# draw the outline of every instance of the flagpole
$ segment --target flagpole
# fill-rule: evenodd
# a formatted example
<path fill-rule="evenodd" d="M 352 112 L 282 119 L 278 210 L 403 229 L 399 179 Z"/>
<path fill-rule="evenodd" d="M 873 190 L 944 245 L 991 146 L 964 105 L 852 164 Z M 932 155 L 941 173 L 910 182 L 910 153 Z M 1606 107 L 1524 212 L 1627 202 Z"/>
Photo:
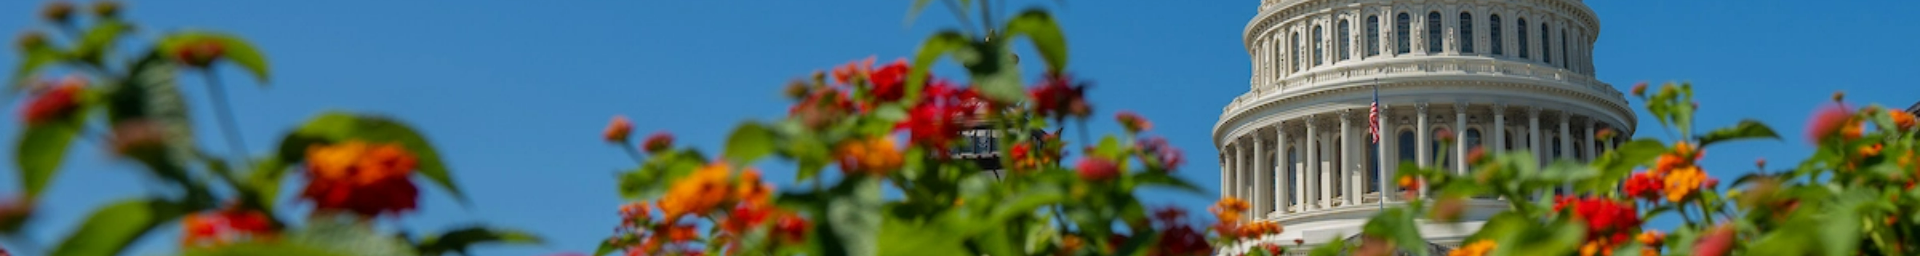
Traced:
<path fill-rule="evenodd" d="M 1387 191 L 1385 184 L 1390 178 L 1385 176 L 1385 171 L 1388 166 L 1379 166 L 1376 171 L 1376 186 L 1381 195 L 1378 208 L 1383 212 L 1390 196 L 1391 192 Z M 1382 132 L 1379 128 L 1379 121 L 1385 117 L 1376 115 L 1372 121 L 1375 122 L 1374 126 L 1371 130 L 1375 133 L 1373 142 L 1376 151 L 1375 153 L 1377 158 L 1384 158 L 1384 154 L 1380 153 L 1386 150 L 1380 142 L 1380 137 Z M 1376 76 L 1373 81 L 1374 97 L 1374 108 L 1379 108 L 1380 101 L 1378 94 L 1378 77 Z M 1375 164 L 1379 164 L 1378 159 L 1376 159 Z"/>

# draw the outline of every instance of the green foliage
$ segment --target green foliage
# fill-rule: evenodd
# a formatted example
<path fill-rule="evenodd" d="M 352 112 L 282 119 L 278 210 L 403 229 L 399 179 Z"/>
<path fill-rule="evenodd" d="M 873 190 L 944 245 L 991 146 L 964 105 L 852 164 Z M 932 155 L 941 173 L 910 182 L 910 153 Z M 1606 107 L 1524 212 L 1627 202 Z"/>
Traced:
<path fill-rule="evenodd" d="M 52 180 L 65 157 L 65 153 L 78 134 L 78 125 L 73 122 L 62 121 L 35 125 L 29 125 L 22 133 L 20 141 L 15 150 L 16 165 L 19 169 L 22 185 L 28 198 L 36 198 L 45 191 Z"/>
<path fill-rule="evenodd" d="M 170 34 L 162 38 L 159 44 L 160 51 L 170 53 L 179 52 L 190 43 L 203 42 L 210 42 L 219 46 L 223 51 L 223 57 L 246 70 L 263 86 L 269 79 L 269 66 L 264 54 L 251 44 L 240 37 L 222 33 L 202 31 L 187 31 Z"/>
<path fill-rule="evenodd" d="M 124 248 L 162 223 L 185 216 L 190 210 L 187 206 L 174 202 L 150 199 L 146 200 L 125 200 L 100 208 L 93 213 L 72 233 L 67 236 L 51 254 L 64 256 L 109 255 L 121 254 Z"/>
<path fill-rule="evenodd" d="M 279 147 L 279 155 L 282 161 L 293 163 L 301 162 L 304 157 L 304 151 L 313 145 L 355 140 L 382 143 L 399 143 L 418 158 L 418 173 L 446 190 L 462 203 L 469 203 L 463 192 L 453 183 L 450 171 L 440 159 L 436 151 L 422 134 L 402 122 L 384 117 L 359 115 L 342 112 L 329 112 L 317 116 L 283 139 Z"/>

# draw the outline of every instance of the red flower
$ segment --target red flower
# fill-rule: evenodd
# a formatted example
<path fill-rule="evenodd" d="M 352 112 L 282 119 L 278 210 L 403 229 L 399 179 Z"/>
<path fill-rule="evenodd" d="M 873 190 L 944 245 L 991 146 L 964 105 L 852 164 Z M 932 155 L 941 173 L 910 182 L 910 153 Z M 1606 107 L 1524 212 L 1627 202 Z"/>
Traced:
<path fill-rule="evenodd" d="M 1108 160 L 1096 157 L 1089 157 L 1081 159 L 1076 168 L 1079 175 L 1083 180 L 1094 181 L 1102 181 L 1109 180 L 1117 176 L 1119 173 L 1117 165 L 1113 162 Z"/>
<path fill-rule="evenodd" d="M 900 59 L 893 63 L 883 66 L 878 69 L 873 71 L 870 78 L 873 87 L 870 91 L 879 102 L 891 102 L 900 100 L 904 96 L 906 79 L 910 71 L 910 67 L 904 59 Z"/>
<path fill-rule="evenodd" d="M 1631 91 L 1633 95 L 1638 96 L 1644 96 L 1647 86 L 1648 88 L 1648 83 L 1643 81 L 1636 84 L 1632 87 Z"/>
<path fill-rule="evenodd" d="M 416 208 L 417 189 L 408 177 L 416 167 L 416 157 L 397 144 L 374 144 L 361 141 L 348 141 L 343 143 L 310 146 L 306 155 L 308 184 L 301 194 L 302 198 L 316 203 L 316 209 L 323 211 L 344 211 L 366 216 L 401 213 Z"/>
<path fill-rule="evenodd" d="M 224 52 L 224 46 L 212 39 L 200 39 L 182 43 L 173 54 L 176 61 L 191 67 L 198 67 L 203 68 L 208 66 L 214 61 L 223 56 Z"/>
<path fill-rule="evenodd" d="M 86 82 L 85 78 L 77 76 L 68 76 L 56 82 L 46 91 L 41 93 L 30 102 L 23 111 L 22 115 L 28 124 L 39 124 L 66 117 L 79 109 L 79 97 Z"/>
<path fill-rule="evenodd" d="M 836 122 L 856 110 L 854 104 L 844 92 L 831 88 L 819 88 L 810 92 L 793 106 L 789 109 L 789 116 L 798 119 L 809 128 L 820 129 Z"/>
<path fill-rule="evenodd" d="M 948 144 L 956 138 L 962 128 L 962 122 L 972 117 L 978 107 L 978 99 L 971 89 L 957 90 L 952 87 L 948 81 L 936 80 L 926 87 L 921 101 L 909 110 L 909 117 L 896 125 L 897 129 L 909 130 L 911 143 L 935 150 L 938 156 L 947 156 Z"/>
<path fill-rule="evenodd" d="M 183 221 L 183 228 L 182 245 L 187 247 L 224 245 L 239 239 L 262 238 L 270 237 L 272 233 L 272 227 L 271 220 L 261 212 L 236 208 L 229 208 L 213 212 L 197 213 L 186 216 Z"/>
<path fill-rule="evenodd" d="M 1623 187 L 1624 192 L 1630 197 L 1639 198 L 1651 201 L 1656 201 L 1662 197 L 1661 189 L 1665 183 L 1662 177 L 1656 173 L 1648 172 L 1639 172 L 1631 175 L 1626 181 Z"/>
<path fill-rule="evenodd" d="M 1129 132 L 1136 133 L 1152 129 L 1152 123 L 1138 114 L 1130 111 L 1121 111 L 1116 114 L 1116 120 Z"/>
<path fill-rule="evenodd" d="M 1840 136 L 1847 140 L 1857 139 L 1861 136 L 1862 124 L 1854 118 L 1851 108 L 1843 104 L 1825 105 L 1817 110 L 1808 123 L 1808 137 L 1811 142 L 1817 144 L 1823 139 L 1835 136 Z"/>
<path fill-rule="evenodd" d="M 1593 241 L 1605 239 L 1608 244 L 1619 244 L 1629 239 L 1641 223 L 1633 204 L 1614 201 L 1606 198 L 1575 198 L 1561 197 L 1556 204 L 1555 210 L 1560 211 L 1570 204 L 1573 208 L 1573 215 L 1576 219 L 1584 221 L 1587 226 L 1587 241 Z"/>
<path fill-rule="evenodd" d="M 1081 82 L 1073 81 L 1069 75 L 1055 73 L 1048 75 L 1043 83 L 1037 87 L 1029 90 L 1030 95 L 1034 101 L 1034 112 L 1042 116 L 1058 119 L 1069 116 L 1078 117 L 1084 117 L 1091 114 L 1092 110 L 1089 102 L 1084 99 L 1085 90 L 1091 86 Z"/>
<path fill-rule="evenodd" d="M 777 214 L 776 209 L 770 209 L 771 205 L 751 203 L 739 203 L 735 207 L 721 223 L 722 229 L 733 234 L 745 234 L 748 229 L 759 225 L 767 220 L 770 215 Z"/>
<path fill-rule="evenodd" d="M 1211 247 L 1207 242 L 1204 236 L 1191 227 L 1182 225 L 1168 229 L 1164 232 L 1158 241 L 1156 241 L 1158 251 L 1153 255 L 1211 255 Z"/>
<path fill-rule="evenodd" d="M 672 134 L 662 131 L 664 132 L 657 132 L 649 136 L 643 143 L 643 149 L 648 152 L 652 153 L 656 153 L 670 149 L 673 143 L 673 138 Z"/>
<path fill-rule="evenodd" d="M 1696 242 L 1692 255 L 1705 256 L 1716 256 L 1725 255 L 1730 251 L 1735 238 L 1735 233 L 1731 226 L 1721 225 L 1714 228 Z"/>
<path fill-rule="evenodd" d="M 615 116 L 609 123 L 603 132 L 603 140 L 616 143 L 628 141 L 628 137 L 631 133 L 633 128 L 632 122 L 624 116 Z"/>
<path fill-rule="evenodd" d="M 1485 160 L 1487 155 L 1487 149 L 1483 146 L 1476 146 L 1469 150 L 1467 157 L 1467 162 L 1471 164 L 1475 164 L 1480 163 Z"/>
<path fill-rule="evenodd" d="M 807 232 L 811 224 L 807 220 L 796 215 L 789 214 L 781 217 L 777 222 L 773 230 L 773 234 L 782 241 L 787 242 L 799 242 L 804 241 Z"/>

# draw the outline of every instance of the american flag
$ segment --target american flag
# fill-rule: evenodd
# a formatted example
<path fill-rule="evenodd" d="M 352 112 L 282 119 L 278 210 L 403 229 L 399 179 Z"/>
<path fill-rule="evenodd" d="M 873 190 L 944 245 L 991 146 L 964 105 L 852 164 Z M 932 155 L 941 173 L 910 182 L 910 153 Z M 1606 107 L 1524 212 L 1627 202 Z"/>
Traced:
<path fill-rule="evenodd" d="M 1373 89 L 1373 98 L 1368 117 L 1368 124 L 1369 122 L 1368 131 L 1371 136 L 1372 142 L 1376 144 L 1380 143 L 1380 107 L 1377 84 Z"/>

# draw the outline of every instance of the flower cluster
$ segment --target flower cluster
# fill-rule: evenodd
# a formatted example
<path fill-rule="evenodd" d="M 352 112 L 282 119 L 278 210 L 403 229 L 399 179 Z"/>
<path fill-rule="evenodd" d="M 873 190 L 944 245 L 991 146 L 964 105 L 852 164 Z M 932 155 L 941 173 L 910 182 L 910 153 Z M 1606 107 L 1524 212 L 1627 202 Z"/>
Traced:
<path fill-rule="evenodd" d="M 186 216 L 182 221 L 183 231 L 181 246 L 186 247 L 212 247 L 225 245 L 238 241 L 252 239 L 265 239 L 273 237 L 273 229 L 271 220 L 262 212 L 234 207 L 224 209 L 210 212 L 197 213 Z"/>
<path fill-rule="evenodd" d="M 1184 161 L 1183 152 L 1179 149 L 1172 146 L 1166 139 L 1159 137 L 1141 138 L 1138 143 L 1141 153 L 1140 158 L 1141 162 L 1146 163 L 1155 170 L 1166 171 L 1170 172 L 1177 169 Z"/>
<path fill-rule="evenodd" d="M 850 174 L 861 174 L 877 176 L 883 176 L 899 169 L 903 163 L 903 156 L 892 136 L 880 136 L 869 138 L 852 140 L 841 143 L 834 151 L 834 158 L 838 160 L 843 172 Z"/>
<path fill-rule="evenodd" d="M 1660 156 L 1651 172 L 1640 178 L 1639 182 L 1651 182 L 1658 181 L 1663 185 L 1659 190 L 1669 202 L 1678 202 L 1696 194 L 1699 189 L 1714 181 L 1695 163 L 1704 156 L 1704 152 L 1685 142 L 1675 143 L 1672 151 Z M 1629 194 L 1635 194 L 1632 192 L 1646 192 L 1644 187 L 1639 191 L 1629 190 Z M 1634 184 L 1635 180 L 1629 180 L 1629 184 Z"/>
<path fill-rule="evenodd" d="M 1220 199 L 1210 210 L 1219 222 L 1212 228 L 1220 237 L 1230 240 L 1236 240 L 1280 233 L 1285 230 L 1276 222 L 1266 221 L 1242 222 L 1243 215 L 1250 206 L 1246 201 L 1231 197 Z"/>
<path fill-rule="evenodd" d="M 398 144 L 380 143 L 353 140 L 338 143 L 312 146 L 306 152 L 306 175 L 310 181 L 301 194 L 301 198 L 315 202 L 318 211 L 343 211 L 365 216 L 396 214 L 414 209 L 417 203 L 418 189 L 409 178 L 417 165 L 415 156 Z"/>
<path fill-rule="evenodd" d="M 1163 234 L 1155 243 L 1155 249 L 1153 255 L 1211 255 L 1212 247 L 1207 243 L 1205 235 L 1195 229 L 1184 220 L 1185 212 L 1177 208 L 1168 207 L 1155 211 L 1154 218 Z"/>
<path fill-rule="evenodd" d="M 1596 197 L 1562 197 L 1557 199 L 1554 209 L 1558 212 L 1571 210 L 1572 216 L 1585 224 L 1587 232 L 1586 237 L 1586 247 L 1603 248 L 1608 251 L 1599 255 L 1610 255 L 1612 246 L 1624 243 L 1635 233 L 1642 223 L 1634 205 L 1630 202 L 1621 202 L 1606 198 Z M 1595 255 L 1589 252 L 1582 254 L 1589 255 Z"/>
<path fill-rule="evenodd" d="M 646 255 L 654 253 L 680 254 L 701 252 L 698 242 L 727 245 L 728 251 L 737 252 L 744 250 L 738 240 L 759 228 L 765 228 L 776 243 L 797 243 L 805 241 L 811 223 L 797 213 L 782 210 L 772 204 L 773 186 L 761 179 L 761 173 L 751 168 L 741 170 L 737 178 L 732 174 L 733 168 L 723 163 L 713 163 L 701 167 L 672 184 L 665 195 L 657 203 L 635 202 L 624 205 L 620 208 L 621 225 L 617 227 L 615 237 L 609 238 L 608 243 L 625 249 L 631 255 Z M 699 239 L 698 225 L 692 222 L 701 219 L 713 220 L 715 229 L 712 239 Z M 652 212 L 657 208 L 661 214 L 657 220 Z"/>
<path fill-rule="evenodd" d="M 42 82 L 43 92 L 38 93 L 27 106 L 23 109 L 22 116 L 27 124 L 40 124 L 69 116 L 80 108 L 80 96 L 87 82 L 85 78 L 78 76 L 69 76 L 54 82 Z"/>
<path fill-rule="evenodd" d="M 1464 246 L 1448 252 L 1448 256 L 1483 256 L 1490 252 L 1497 247 L 1498 243 L 1492 240 L 1479 240 L 1467 244 Z"/>
<path fill-rule="evenodd" d="M 1073 80 L 1070 75 L 1055 73 L 1050 73 L 1038 87 L 1029 89 L 1029 93 L 1033 100 L 1033 112 L 1041 116 L 1056 119 L 1064 119 L 1064 117 L 1086 117 L 1092 113 L 1092 107 L 1085 97 L 1085 92 L 1090 86 L 1085 82 Z"/>
<path fill-rule="evenodd" d="M 908 110 L 908 117 L 896 125 L 900 129 L 907 130 L 910 134 L 910 141 L 914 144 L 934 150 L 936 155 L 945 156 L 949 143 L 955 140 L 966 121 L 976 118 L 976 113 L 983 110 L 988 103 L 977 92 L 970 88 L 956 88 L 944 80 L 934 80 L 924 88 L 922 98 Z"/>

